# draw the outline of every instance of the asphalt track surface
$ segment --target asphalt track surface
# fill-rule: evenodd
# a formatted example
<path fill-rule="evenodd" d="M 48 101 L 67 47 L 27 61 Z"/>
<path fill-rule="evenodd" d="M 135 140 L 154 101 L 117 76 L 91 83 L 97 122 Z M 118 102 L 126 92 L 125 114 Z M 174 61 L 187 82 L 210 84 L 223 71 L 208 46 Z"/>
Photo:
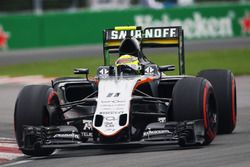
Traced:
<path fill-rule="evenodd" d="M 178 146 L 150 147 L 141 148 L 104 150 L 100 149 L 89 150 L 59 150 L 54 154 L 48 157 L 33 158 L 26 155 L 1 166 L 44 167 L 66 167 L 70 166 L 109 167 L 117 166 L 122 167 L 134 166 L 153 167 L 161 167 L 165 166 L 174 167 L 209 167 L 213 166 L 220 167 L 250 167 L 250 89 L 250 76 L 236 78 L 237 85 L 238 117 L 238 123 L 234 133 L 229 135 L 225 135 L 217 136 L 213 143 L 207 147 L 198 148 L 180 149 Z M 99 44 L 95 46 L 74 47 L 50 49 L 28 50 L 24 50 L 5 52 L 0 52 L 0 66 L 15 64 L 27 63 L 39 61 L 57 60 L 65 58 L 69 58 L 87 56 L 102 56 L 102 48 Z M 15 100 L 18 93 L 24 85 L 16 84 L 6 85 L 0 85 L 0 137 L 14 138 L 13 127 L 13 117 Z M 217 40 L 205 41 L 190 41 L 186 42 L 186 52 L 193 51 L 216 50 L 235 48 L 250 48 L 250 38 L 240 38 L 238 39 Z M 161 53 L 162 49 L 157 52 Z"/>
<path fill-rule="evenodd" d="M 31 167 L 78 167 L 116 167 L 114 166 L 125 167 L 131 166 L 138 167 L 207 167 L 250 167 L 250 86 L 250 76 L 236 77 L 237 89 L 238 115 L 237 122 L 237 126 L 234 133 L 229 135 L 218 135 L 211 145 L 207 147 L 182 149 L 177 146 L 167 146 L 161 147 L 158 146 L 141 148 L 104 150 L 100 149 L 72 150 L 60 150 L 48 157 L 33 158 L 26 156 L 19 157 L 17 160 L 14 160 L 7 164 L 3 165 L 4 167 L 8 166 Z M 0 85 L 0 99 L 1 103 L 0 108 L 1 117 L 0 118 L 0 137 L 8 137 L 13 138 L 13 110 L 15 101 L 17 94 L 23 86 L 21 85 Z"/>
<path fill-rule="evenodd" d="M 26 50 L 6 51 L 0 51 L 0 66 L 11 65 L 15 64 L 28 63 L 40 61 L 58 60 L 66 58 L 75 58 L 87 56 L 98 56 L 102 57 L 102 45 L 92 45 L 90 46 L 79 46 L 71 47 L 57 48 L 35 49 Z M 250 40 L 249 36 L 244 38 L 234 38 L 211 40 L 201 40 L 189 41 L 185 41 L 185 50 L 188 56 L 188 52 L 194 51 L 217 50 L 224 50 L 234 48 L 250 48 Z M 163 49 L 148 49 L 145 53 L 163 53 L 167 51 Z"/>

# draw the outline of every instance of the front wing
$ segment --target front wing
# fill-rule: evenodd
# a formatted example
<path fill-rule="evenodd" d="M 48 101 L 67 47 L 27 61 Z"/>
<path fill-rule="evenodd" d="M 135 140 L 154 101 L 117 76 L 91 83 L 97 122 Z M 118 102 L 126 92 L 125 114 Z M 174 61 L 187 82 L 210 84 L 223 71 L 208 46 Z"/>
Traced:
<path fill-rule="evenodd" d="M 94 140 L 87 142 L 83 142 L 81 135 L 78 131 L 76 127 L 72 126 L 53 126 L 49 127 L 39 126 L 38 127 L 32 126 L 24 126 L 23 137 L 23 146 L 20 148 L 23 150 L 34 150 L 44 148 L 53 148 L 57 149 L 70 148 L 115 148 L 118 146 L 127 148 L 128 146 L 135 147 L 140 146 L 165 145 L 176 144 L 182 146 L 189 146 L 200 145 L 204 144 L 204 127 L 203 120 L 196 120 L 192 121 L 176 122 L 158 123 L 149 124 L 145 130 L 141 139 L 137 141 L 122 142 L 110 143 L 105 143 L 95 142 Z"/>

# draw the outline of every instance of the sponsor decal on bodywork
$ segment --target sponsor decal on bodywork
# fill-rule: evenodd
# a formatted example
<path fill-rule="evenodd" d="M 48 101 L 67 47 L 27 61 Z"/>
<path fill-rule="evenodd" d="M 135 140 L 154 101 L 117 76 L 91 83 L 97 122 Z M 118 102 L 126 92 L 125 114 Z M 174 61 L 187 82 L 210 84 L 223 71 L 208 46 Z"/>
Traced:
<path fill-rule="evenodd" d="M 97 105 L 97 106 L 95 114 L 93 121 L 93 127 L 97 130 L 102 134 L 107 136 L 111 136 L 117 133 L 128 125 L 128 121 L 124 121 L 126 123 L 121 125 L 119 121 L 121 116 L 126 113 L 126 119 L 129 120 L 130 105 L 130 101 L 132 97 L 132 93 L 135 86 L 137 82 L 142 77 L 138 76 L 137 77 L 131 78 L 121 78 L 117 79 L 113 78 L 103 79 L 100 80 L 98 88 L 98 92 L 103 92 L 98 94 Z M 102 119 L 96 119 L 98 118 L 96 117 L 100 118 Z"/>
<path fill-rule="evenodd" d="M 93 129 L 92 120 L 84 120 L 82 121 L 83 125 L 83 130 L 82 134 L 81 132 L 82 136 L 87 137 L 92 137 L 93 135 L 92 131 L 93 133 Z"/>
<path fill-rule="evenodd" d="M 143 133 L 143 137 L 149 137 L 159 135 L 164 135 L 171 134 L 173 133 L 168 130 L 155 130 L 147 129 L 149 130 Z"/>
<path fill-rule="evenodd" d="M 74 139 L 78 139 L 79 141 L 80 137 L 79 134 L 72 133 L 70 134 L 56 134 L 52 137 L 57 138 L 65 138 Z"/>
<path fill-rule="evenodd" d="M 148 39 L 167 38 L 174 38 L 178 37 L 178 28 L 176 27 L 170 27 L 160 28 L 153 27 L 149 28 L 146 28 L 144 31 L 144 39 Z M 140 30 L 122 31 L 119 31 L 113 30 L 107 32 L 106 40 L 118 40 L 125 39 L 127 35 L 128 36 L 135 37 L 135 38 L 140 39 L 142 38 L 142 31 Z"/>

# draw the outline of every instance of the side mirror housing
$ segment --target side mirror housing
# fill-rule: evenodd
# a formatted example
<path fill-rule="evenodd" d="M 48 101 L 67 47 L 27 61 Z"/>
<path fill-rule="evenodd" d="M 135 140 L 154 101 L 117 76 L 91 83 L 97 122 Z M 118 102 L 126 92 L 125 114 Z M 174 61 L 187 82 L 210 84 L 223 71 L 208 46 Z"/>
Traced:
<path fill-rule="evenodd" d="M 89 73 L 89 69 L 87 68 L 76 68 L 78 69 L 74 69 L 74 74 L 84 74 L 88 75 Z"/>
<path fill-rule="evenodd" d="M 159 66 L 159 71 L 161 72 L 170 71 L 174 71 L 175 70 L 175 66 L 173 65 L 165 65 L 163 66 Z"/>

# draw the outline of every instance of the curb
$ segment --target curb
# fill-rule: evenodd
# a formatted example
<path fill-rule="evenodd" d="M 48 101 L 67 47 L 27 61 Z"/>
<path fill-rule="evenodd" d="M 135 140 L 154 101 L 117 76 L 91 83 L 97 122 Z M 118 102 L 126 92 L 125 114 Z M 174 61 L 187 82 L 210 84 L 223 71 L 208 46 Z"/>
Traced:
<path fill-rule="evenodd" d="M 19 149 L 16 143 L 16 140 L 15 139 L 7 138 L 0 138 L 0 164 L 5 163 L 6 163 L 21 156 L 23 156 L 23 155 Z"/>
<path fill-rule="evenodd" d="M 55 79 L 53 78 L 46 78 L 42 76 L 38 75 L 33 75 L 35 76 L 29 76 L 13 77 L 3 76 L 1 77 L 0 75 L 0 85 L 17 84 L 25 85 L 36 84 L 50 84 L 51 80 Z"/>

